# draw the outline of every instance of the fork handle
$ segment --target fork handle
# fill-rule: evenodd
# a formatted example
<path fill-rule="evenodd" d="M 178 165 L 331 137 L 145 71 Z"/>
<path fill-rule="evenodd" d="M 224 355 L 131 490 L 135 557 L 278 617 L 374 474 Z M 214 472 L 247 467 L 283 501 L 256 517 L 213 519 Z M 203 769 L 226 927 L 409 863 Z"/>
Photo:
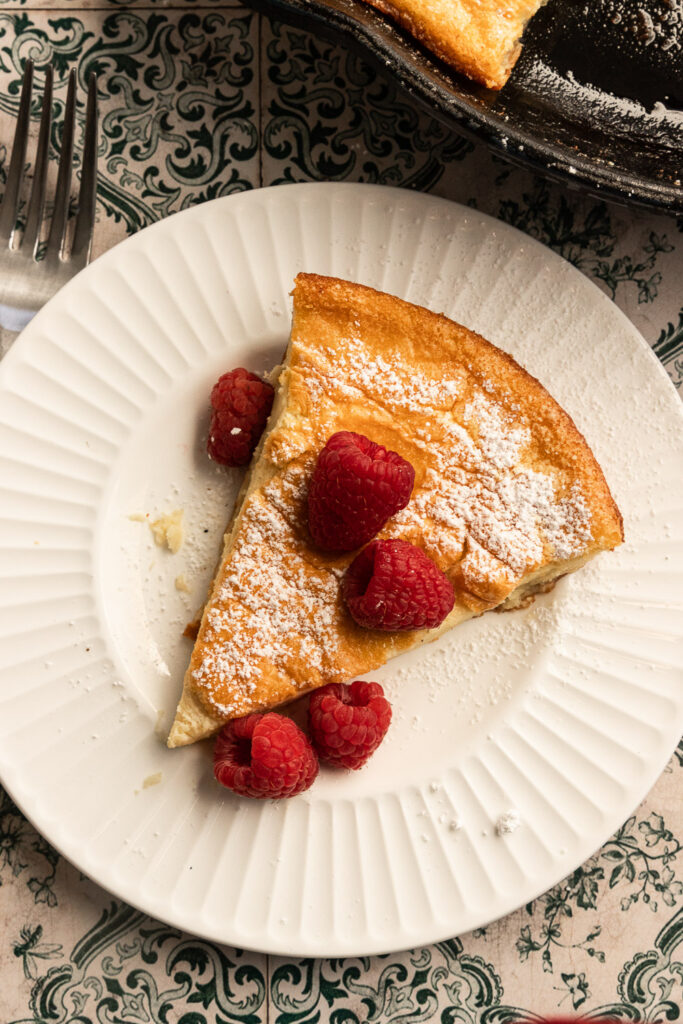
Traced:
<path fill-rule="evenodd" d="M 0 359 L 6 354 L 21 331 L 35 315 L 35 311 L 26 311 L 8 308 L 0 303 Z"/>
<path fill-rule="evenodd" d="M 35 315 L 36 310 L 25 310 L 6 306 L 0 303 L 0 329 L 4 329 L 15 334 L 20 333 Z"/>

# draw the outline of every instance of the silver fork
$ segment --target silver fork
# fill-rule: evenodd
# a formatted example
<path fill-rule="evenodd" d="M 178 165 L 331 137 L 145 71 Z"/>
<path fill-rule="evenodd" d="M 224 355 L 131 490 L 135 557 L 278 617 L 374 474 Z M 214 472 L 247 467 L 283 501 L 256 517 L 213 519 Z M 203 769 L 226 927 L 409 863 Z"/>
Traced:
<path fill-rule="evenodd" d="M 0 207 L 0 329 L 0 354 L 53 294 L 86 265 L 89 259 L 94 228 L 97 182 L 97 83 L 94 75 L 90 77 L 87 100 L 81 180 L 77 214 L 72 243 L 67 254 L 65 247 L 69 216 L 76 99 L 76 74 L 73 69 L 69 75 L 60 156 L 52 218 L 43 259 L 37 260 L 45 204 L 52 112 L 53 70 L 47 67 L 33 180 L 23 234 L 17 243 L 16 227 L 22 190 L 30 119 L 34 69 L 33 61 L 26 64 L 15 133 L 5 190 Z"/>

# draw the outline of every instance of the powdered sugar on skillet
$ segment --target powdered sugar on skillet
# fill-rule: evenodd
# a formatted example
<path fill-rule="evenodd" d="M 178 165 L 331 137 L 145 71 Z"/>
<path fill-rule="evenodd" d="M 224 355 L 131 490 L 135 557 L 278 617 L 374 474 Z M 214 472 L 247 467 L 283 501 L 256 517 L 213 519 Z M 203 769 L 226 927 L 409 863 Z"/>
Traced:
<path fill-rule="evenodd" d="M 683 47 L 683 0 L 650 0 L 638 7 L 620 0 L 602 0 L 602 9 L 613 24 L 622 26 L 624 34 L 634 39 L 645 48 L 655 47 L 665 53 L 678 53 Z M 584 13 L 590 15 L 592 10 L 587 6 Z"/>
<path fill-rule="evenodd" d="M 671 145 L 680 146 L 683 126 L 683 112 L 669 109 L 661 102 L 654 105 L 652 111 L 648 111 L 641 105 L 631 100 L 615 96 L 591 85 L 578 82 L 570 70 L 565 77 L 540 60 L 536 60 L 525 70 L 525 85 L 540 95 L 549 95 L 561 103 L 563 109 L 575 119 L 587 121 L 594 120 L 596 108 L 600 111 L 602 119 L 621 131 L 656 134 L 658 139 L 665 143 L 669 141 Z"/>

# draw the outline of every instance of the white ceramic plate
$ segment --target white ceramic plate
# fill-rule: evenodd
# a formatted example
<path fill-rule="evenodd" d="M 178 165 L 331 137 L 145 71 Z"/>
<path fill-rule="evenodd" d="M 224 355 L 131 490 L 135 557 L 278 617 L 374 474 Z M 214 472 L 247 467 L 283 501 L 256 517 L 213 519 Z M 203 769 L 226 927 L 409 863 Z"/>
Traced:
<path fill-rule="evenodd" d="M 683 434 L 679 399 L 647 346 L 618 309 L 572 266 L 521 233 L 476 212 L 424 195 L 363 185 L 300 185 L 252 192 L 204 204 L 146 230 L 102 257 L 61 292 L 33 321 L 0 368 L 0 775 L 15 800 L 51 842 L 86 873 L 123 899 L 175 925 L 218 941 L 285 954 L 336 955 L 379 952 L 433 941 L 482 925 L 541 893 L 593 852 L 646 794 L 683 730 L 683 569 Z M 291 280 L 302 268 L 371 284 L 454 317 L 506 349 L 544 382 L 586 433 L 624 514 L 627 540 L 522 612 L 473 620 L 429 648 L 404 656 L 377 673 L 394 702 L 395 719 L 386 741 L 364 771 L 345 775 L 325 770 L 308 794 L 281 803 L 239 801 L 212 781 L 210 743 L 169 752 L 163 745 L 190 650 L 180 631 L 203 599 L 240 475 L 211 466 L 204 453 L 208 390 L 220 372 L 240 364 L 262 372 L 278 361 L 288 336 Z M 130 515 L 156 515 L 183 507 L 188 539 L 177 556 L 154 546 L 149 528 Z M 496 835 L 495 821 L 514 808 L 522 823 L 510 836 Z M 182 573 L 193 586 L 189 596 L 173 585 Z"/>

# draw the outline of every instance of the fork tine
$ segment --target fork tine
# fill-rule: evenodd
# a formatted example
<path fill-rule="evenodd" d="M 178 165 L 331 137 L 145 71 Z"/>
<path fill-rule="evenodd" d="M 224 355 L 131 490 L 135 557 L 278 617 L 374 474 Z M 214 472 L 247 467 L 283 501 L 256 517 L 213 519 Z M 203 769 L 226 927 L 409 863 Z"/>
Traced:
<path fill-rule="evenodd" d="M 93 233 L 96 209 L 97 177 L 97 143 L 98 121 L 97 94 L 97 77 L 93 72 L 89 80 L 83 152 L 83 158 L 79 196 L 79 205 L 71 253 L 71 259 L 83 265 L 87 264 Z"/>
<path fill-rule="evenodd" d="M 53 215 L 47 242 L 46 259 L 55 260 L 59 258 L 63 247 L 69 212 L 73 149 L 76 73 L 73 68 L 69 75 L 62 139 L 62 149 L 60 157 Z"/>
<path fill-rule="evenodd" d="M 48 66 L 46 70 L 42 112 L 33 182 L 27 216 L 26 226 L 22 243 L 29 251 L 34 252 L 38 242 L 44 209 L 50 138 L 53 77 L 52 67 Z"/>
<path fill-rule="evenodd" d="M 5 191 L 0 209 L 0 244 L 9 242 L 16 224 L 26 152 L 30 118 L 30 110 L 33 76 L 33 61 L 27 60 L 25 68 L 20 103 Z"/>

